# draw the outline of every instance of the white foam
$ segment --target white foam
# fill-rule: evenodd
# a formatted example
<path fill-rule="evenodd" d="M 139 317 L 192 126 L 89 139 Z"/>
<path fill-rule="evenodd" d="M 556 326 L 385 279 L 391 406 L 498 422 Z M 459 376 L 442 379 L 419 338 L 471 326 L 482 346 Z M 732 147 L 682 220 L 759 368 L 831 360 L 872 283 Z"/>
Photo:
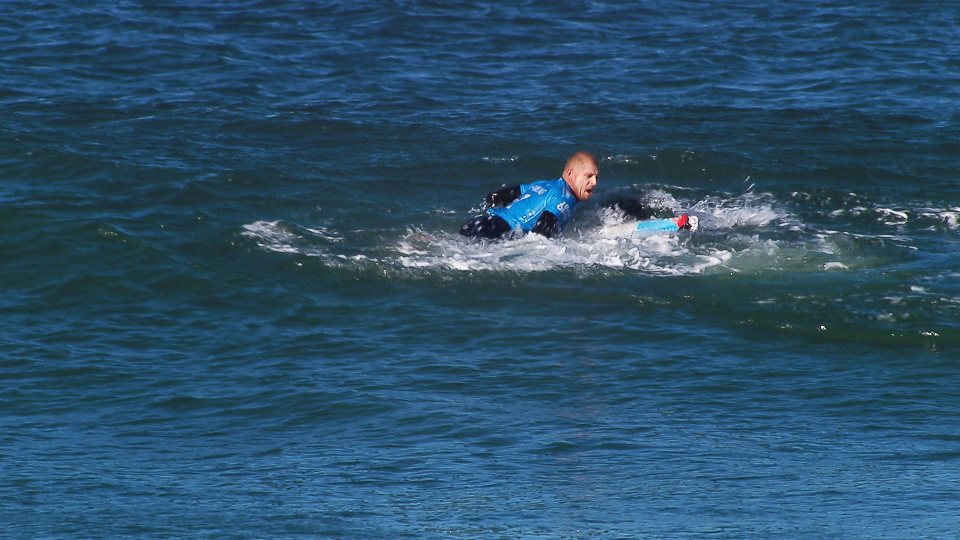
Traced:
<path fill-rule="evenodd" d="M 424 231 L 410 231 L 400 240 L 395 249 L 399 256 L 396 261 L 405 268 L 434 268 L 464 271 L 501 271 L 534 272 L 568 268 L 589 268 L 628 269 L 657 274 L 696 274 L 724 264 L 732 258 L 730 251 L 709 247 L 690 249 L 690 233 L 643 235 L 635 234 L 636 221 L 624 221 L 611 212 L 600 212 L 600 223 L 578 231 L 574 230 L 563 238 L 551 239 L 532 234 L 508 241 L 475 241 L 448 234 L 432 235 Z"/>
<path fill-rule="evenodd" d="M 402 241 L 398 249 L 402 253 L 397 261 L 406 268 L 432 267 L 466 271 L 508 271 L 533 272 L 576 267 L 598 267 L 643 270 L 648 272 L 674 274 L 699 273 L 728 259 L 723 253 L 694 254 L 680 247 L 676 238 L 668 238 L 660 235 L 633 239 L 620 239 L 600 238 L 596 235 L 554 240 L 535 235 L 528 235 L 518 239 L 502 242 L 475 242 L 459 237 L 438 236 L 427 249 L 412 249 Z"/>
<path fill-rule="evenodd" d="M 942 222 L 950 229 L 957 229 L 960 225 L 960 207 L 949 207 L 944 209 L 930 208 L 925 208 L 920 210 L 920 216 Z"/>
<path fill-rule="evenodd" d="M 305 230 L 322 239 L 326 241 L 335 243 L 342 242 L 343 238 L 337 234 L 333 232 L 327 228 L 323 227 L 316 227 L 312 228 L 305 228 Z"/>
<path fill-rule="evenodd" d="M 698 202 L 689 208 L 690 212 L 697 215 L 701 221 L 701 225 L 707 229 L 722 229 L 744 227 L 762 227 L 780 220 L 782 225 L 789 223 L 789 215 L 778 208 L 771 195 L 747 193 L 740 196 L 732 198 L 710 197 Z"/>
<path fill-rule="evenodd" d="M 279 221 L 257 221 L 249 224 L 243 225 L 241 235 L 253 241 L 260 247 L 269 251 L 319 257 L 325 256 L 327 252 L 318 245 L 316 239 L 326 243 L 338 243 L 343 242 L 343 238 L 331 230 L 322 227 L 302 228 Z M 298 231 L 308 233 L 309 237 L 303 234 L 298 233 Z"/>
<path fill-rule="evenodd" d="M 243 226 L 242 236 L 253 240 L 258 246 L 270 251 L 285 253 L 298 253 L 299 249 L 294 244 L 301 238 L 289 230 L 279 221 L 259 221 Z"/>
<path fill-rule="evenodd" d="M 880 220 L 886 225 L 900 225 L 908 221 L 909 217 L 906 212 L 894 210 L 893 209 L 880 207 L 876 209 L 881 215 Z"/>
<path fill-rule="evenodd" d="M 276 221 L 257 221 L 244 226 L 241 235 L 267 251 L 318 257 L 328 265 L 366 267 L 371 265 L 399 269 L 433 269 L 455 271 L 538 272 L 562 269 L 619 269 L 658 275 L 686 275 L 720 271 L 724 272 L 761 271 L 782 266 L 784 262 L 799 261 L 810 247 L 805 241 L 798 244 L 757 237 L 757 230 L 775 223 L 778 230 L 786 226 L 801 227 L 787 213 L 777 208 L 771 195 L 748 193 L 730 198 L 710 197 L 692 206 L 689 210 L 700 218 L 701 231 L 643 235 L 635 233 L 636 222 L 610 210 L 585 210 L 563 238 L 551 239 L 532 234 L 508 241 L 474 241 L 453 233 L 409 229 L 392 243 L 364 237 L 363 231 L 355 231 L 359 241 L 346 241 L 340 233 L 324 227 L 308 227 Z M 683 203 L 666 191 L 648 190 L 645 196 L 649 204 L 676 212 L 685 211 Z M 845 268 L 845 263 L 831 260 L 818 268 L 833 269 Z"/>

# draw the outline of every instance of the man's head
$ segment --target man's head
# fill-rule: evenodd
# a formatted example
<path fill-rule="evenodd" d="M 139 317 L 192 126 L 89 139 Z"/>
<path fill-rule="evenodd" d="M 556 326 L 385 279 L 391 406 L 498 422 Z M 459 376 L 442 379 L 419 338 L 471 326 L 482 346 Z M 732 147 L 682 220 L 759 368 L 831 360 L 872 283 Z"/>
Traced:
<path fill-rule="evenodd" d="M 589 199 L 596 186 L 599 171 L 598 162 L 595 156 L 589 152 L 581 151 L 573 154 L 567 161 L 564 167 L 562 176 L 578 200 L 585 201 Z"/>

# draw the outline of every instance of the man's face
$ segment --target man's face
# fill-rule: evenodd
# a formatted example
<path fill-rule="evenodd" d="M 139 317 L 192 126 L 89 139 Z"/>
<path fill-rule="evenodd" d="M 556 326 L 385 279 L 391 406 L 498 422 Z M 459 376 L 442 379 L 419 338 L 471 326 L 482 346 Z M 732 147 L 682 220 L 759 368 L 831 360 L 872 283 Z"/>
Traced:
<path fill-rule="evenodd" d="M 598 168 L 588 160 L 582 160 L 572 164 L 565 172 L 565 179 L 578 200 L 585 201 L 589 199 L 596 186 L 598 175 Z"/>

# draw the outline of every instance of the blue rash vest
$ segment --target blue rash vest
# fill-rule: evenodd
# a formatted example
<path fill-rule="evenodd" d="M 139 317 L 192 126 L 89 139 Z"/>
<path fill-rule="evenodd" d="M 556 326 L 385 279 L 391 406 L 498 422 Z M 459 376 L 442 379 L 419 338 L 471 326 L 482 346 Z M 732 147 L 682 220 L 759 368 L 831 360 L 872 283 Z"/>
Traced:
<path fill-rule="evenodd" d="M 491 208 L 487 212 L 504 220 L 515 230 L 519 229 L 526 233 L 531 231 L 544 211 L 548 211 L 557 218 L 558 227 L 561 231 L 571 219 L 577 199 L 563 178 L 552 180 L 545 180 L 521 185 L 519 197 L 505 207 Z"/>

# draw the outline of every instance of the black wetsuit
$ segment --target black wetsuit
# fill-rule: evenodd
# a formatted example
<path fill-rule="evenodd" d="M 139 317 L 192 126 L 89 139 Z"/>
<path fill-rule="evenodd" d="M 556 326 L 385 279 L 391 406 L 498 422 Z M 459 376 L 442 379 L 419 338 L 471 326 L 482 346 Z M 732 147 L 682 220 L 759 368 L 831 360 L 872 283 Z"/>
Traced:
<path fill-rule="evenodd" d="M 638 198 L 626 197 L 619 197 L 611 201 L 606 203 L 602 206 L 618 210 L 626 216 L 640 221 L 650 219 L 656 217 L 657 213 Z"/>

